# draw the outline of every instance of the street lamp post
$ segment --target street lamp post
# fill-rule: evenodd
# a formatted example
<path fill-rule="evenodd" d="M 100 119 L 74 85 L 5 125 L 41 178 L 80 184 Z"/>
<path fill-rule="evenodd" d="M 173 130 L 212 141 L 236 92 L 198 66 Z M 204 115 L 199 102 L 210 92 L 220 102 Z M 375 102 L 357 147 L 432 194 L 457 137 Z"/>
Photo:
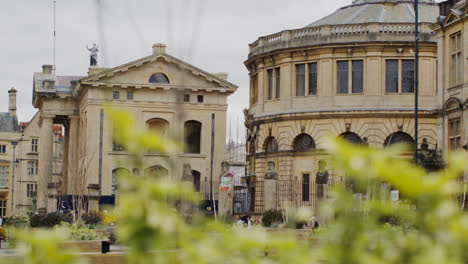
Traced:
<path fill-rule="evenodd" d="M 414 78 L 415 106 L 415 110 L 414 108 L 415 114 L 415 133 L 414 156 L 414 160 L 415 164 L 418 164 L 417 154 L 418 146 L 418 103 L 419 70 L 419 35 L 418 6 L 418 1 L 420 0 L 414 0 L 415 20 L 415 61 Z"/>

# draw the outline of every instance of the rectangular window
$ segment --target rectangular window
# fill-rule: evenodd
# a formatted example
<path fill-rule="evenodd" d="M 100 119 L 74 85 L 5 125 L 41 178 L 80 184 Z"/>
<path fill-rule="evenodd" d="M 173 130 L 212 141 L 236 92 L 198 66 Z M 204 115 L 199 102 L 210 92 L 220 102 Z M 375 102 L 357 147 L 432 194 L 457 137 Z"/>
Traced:
<path fill-rule="evenodd" d="M 251 86 L 252 88 L 250 98 L 251 105 L 253 105 L 257 103 L 258 93 L 258 81 L 257 74 L 255 74 L 251 76 Z"/>
<path fill-rule="evenodd" d="M 271 100 L 273 97 L 273 85 L 274 87 L 273 80 L 273 72 L 270 68 L 270 70 L 267 70 L 268 80 L 268 87 L 267 96 L 267 100 Z"/>
<path fill-rule="evenodd" d="M 308 174 L 303 174 L 302 177 L 302 201 L 306 202 L 310 201 L 310 175 Z"/>
<path fill-rule="evenodd" d="M 127 91 L 127 99 L 129 100 L 133 100 L 133 91 Z"/>
<path fill-rule="evenodd" d="M 119 91 L 113 91 L 113 99 L 119 99 Z"/>
<path fill-rule="evenodd" d="M 6 145 L 0 145 L 0 153 L 4 154 L 5 152 L 6 154 Z"/>
<path fill-rule="evenodd" d="M 338 69 L 338 78 L 337 76 L 338 82 L 338 93 L 348 93 L 349 79 L 349 62 L 347 61 L 338 61 L 337 65 Z"/>
<path fill-rule="evenodd" d="M 460 119 L 451 119 L 453 120 L 449 120 L 449 132 L 448 130 L 449 138 L 449 146 L 451 150 L 456 150 L 460 149 L 461 145 L 461 131 L 460 126 L 461 128 L 461 123 Z"/>
<path fill-rule="evenodd" d="M 2 188 L 6 188 L 8 187 L 9 171 L 9 166 L 1 165 L 0 166 L 0 187 Z"/>
<path fill-rule="evenodd" d="M 184 102 L 190 102 L 190 95 L 188 94 L 184 94 Z"/>
<path fill-rule="evenodd" d="M 32 139 L 31 142 L 31 151 L 33 152 L 37 152 L 38 150 L 38 139 Z"/>
<path fill-rule="evenodd" d="M 460 32 L 451 36 L 451 75 L 450 73 L 451 82 L 452 86 L 457 85 L 462 83 L 462 55 L 461 57 L 462 49 L 462 45 L 461 34 Z"/>
<path fill-rule="evenodd" d="M 281 91 L 280 93 L 281 85 L 281 72 L 279 67 L 277 68 L 275 68 L 275 78 L 276 76 L 275 85 L 275 92 L 276 90 L 275 97 L 276 99 L 280 98 Z"/>
<path fill-rule="evenodd" d="M 116 151 L 123 151 L 124 149 L 120 144 L 114 141 L 113 142 L 113 149 L 111 150 Z"/>
<path fill-rule="evenodd" d="M 352 93 L 363 93 L 363 60 L 355 60 L 353 61 L 352 62 Z"/>
<path fill-rule="evenodd" d="M 33 197 L 36 190 L 35 189 L 35 184 L 27 184 L 27 197 L 31 198 L 32 197 Z"/>
<path fill-rule="evenodd" d="M 204 101 L 204 96 L 202 95 L 198 95 L 197 98 L 197 102 L 199 103 L 203 103 Z"/>
<path fill-rule="evenodd" d="M 399 80 L 398 73 L 398 60 L 386 60 L 385 84 L 385 88 L 387 93 L 398 93 L 398 78 Z"/>
<path fill-rule="evenodd" d="M 402 60 L 402 70 L 401 74 L 402 78 L 401 83 L 401 88 L 403 93 L 413 93 L 414 91 L 414 73 L 415 75 L 414 68 L 414 60 Z"/>
<path fill-rule="evenodd" d="M 37 175 L 38 173 L 38 161 L 36 160 L 30 160 L 32 161 L 28 161 L 28 165 L 27 170 L 28 175 Z"/>
<path fill-rule="evenodd" d="M 317 73 L 318 68 L 317 67 L 317 63 L 310 63 L 309 65 L 308 63 L 309 69 L 309 81 L 308 85 L 309 91 L 309 95 L 317 95 L 317 88 L 318 80 L 317 76 L 318 72 Z"/>
<path fill-rule="evenodd" d="M 296 96 L 304 96 L 305 94 L 305 64 L 297 64 L 296 67 Z"/>
<path fill-rule="evenodd" d="M 0 200 L 0 217 L 4 218 L 5 217 L 6 217 L 7 204 L 7 200 Z"/>

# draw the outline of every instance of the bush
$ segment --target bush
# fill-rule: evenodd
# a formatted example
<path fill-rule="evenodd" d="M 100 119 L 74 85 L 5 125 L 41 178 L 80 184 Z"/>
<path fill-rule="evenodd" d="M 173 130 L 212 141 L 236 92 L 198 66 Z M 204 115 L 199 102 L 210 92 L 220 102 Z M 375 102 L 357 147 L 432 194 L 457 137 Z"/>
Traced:
<path fill-rule="evenodd" d="M 115 215 L 111 213 L 103 213 L 103 220 L 102 220 L 104 225 L 109 226 L 111 226 L 115 224 L 116 218 L 115 220 Z"/>
<path fill-rule="evenodd" d="M 283 215 L 281 210 L 271 209 L 270 209 L 263 214 L 262 221 L 263 226 L 267 227 L 271 227 L 272 225 L 276 223 L 280 223 L 284 222 L 283 219 Z"/>
<path fill-rule="evenodd" d="M 43 214 L 31 214 L 30 217 L 30 226 L 33 227 L 40 227 L 44 226 L 44 221 L 45 215 Z"/>
<path fill-rule="evenodd" d="M 83 214 L 81 218 L 85 224 L 90 225 L 94 225 L 101 224 L 103 220 L 103 214 L 100 212 L 96 211 L 93 211 Z"/>
<path fill-rule="evenodd" d="M 80 223 L 75 223 L 71 224 L 66 222 L 62 222 L 59 226 L 58 228 L 66 230 L 70 235 L 72 240 L 76 240 L 80 241 L 85 240 L 93 240 L 97 237 L 95 231 L 91 230 L 86 227 L 79 224 Z"/>
<path fill-rule="evenodd" d="M 62 222 L 71 223 L 73 222 L 73 216 L 70 214 L 65 214 L 57 212 L 51 212 L 53 213 L 49 213 L 44 216 L 43 225 L 44 226 L 48 227 L 52 227 L 56 225 L 58 225 Z"/>
<path fill-rule="evenodd" d="M 8 218 L 5 223 L 5 226 L 11 226 L 17 228 L 29 228 L 30 226 L 30 221 L 28 216 L 24 215 L 13 215 Z"/>

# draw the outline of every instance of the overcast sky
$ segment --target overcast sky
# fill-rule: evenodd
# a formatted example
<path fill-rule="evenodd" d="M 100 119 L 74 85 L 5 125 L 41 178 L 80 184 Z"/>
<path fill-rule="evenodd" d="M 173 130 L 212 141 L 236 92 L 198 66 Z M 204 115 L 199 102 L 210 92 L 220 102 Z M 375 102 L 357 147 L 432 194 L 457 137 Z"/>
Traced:
<path fill-rule="evenodd" d="M 234 132 L 238 120 L 242 138 L 244 132 L 242 109 L 248 106 L 248 72 L 243 64 L 248 54 L 248 45 L 259 37 L 284 30 L 302 27 L 332 12 L 342 6 L 350 4 L 353 0 L 103 0 L 56 0 L 56 75 L 86 75 L 89 64 L 89 53 L 84 46 L 96 42 L 100 46 L 99 65 L 105 67 L 114 67 L 151 54 L 153 43 L 164 43 L 168 45 L 167 52 L 172 55 L 208 72 L 227 72 L 229 81 L 239 86 L 237 92 L 229 98 L 228 118 L 231 117 Z M 18 115 L 20 121 L 29 121 L 37 110 L 32 107 L 32 86 L 33 72 L 41 71 L 42 64 L 53 64 L 53 0 L 21 0 L 19 1 L 4 1 L 0 10 L 0 34 L 3 40 L 0 44 L 0 112 L 8 111 L 8 91 L 13 85 L 18 91 Z"/>

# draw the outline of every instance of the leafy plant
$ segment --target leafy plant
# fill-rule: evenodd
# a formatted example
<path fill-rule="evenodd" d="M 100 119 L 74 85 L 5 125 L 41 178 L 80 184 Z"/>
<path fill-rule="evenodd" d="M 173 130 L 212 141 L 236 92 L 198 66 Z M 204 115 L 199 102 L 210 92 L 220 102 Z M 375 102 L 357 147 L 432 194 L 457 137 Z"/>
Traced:
<path fill-rule="evenodd" d="M 101 224 L 103 219 L 103 214 L 100 212 L 96 211 L 92 211 L 90 212 L 84 213 L 81 217 L 85 224 L 89 225 L 93 224 L 91 225 Z"/>
<path fill-rule="evenodd" d="M 29 217 L 25 215 L 13 215 L 9 217 L 8 217 L 5 223 L 5 226 L 17 228 L 24 228 L 26 229 L 30 227 L 30 224 Z"/>
<path fill-rule="evenodd" d="M 30 223 L 31 227 L 39 227 L 44 226 L 44 221 L 45 215 L 43 214 L 31 214 L 29 218 L 30 218 Z"/>
<path fill-rule="evenodd" d="M 56 212 L 52 212 L 45 215 L 43 221 L 43 226 L 48 227 L 52 227 L 56 225 L 58 225 L 62 222 L 72 223 L 73 221 L 73 216 L 70 214 Z"/>
<path fill-rule="evenodd" d="M 65 231 L 69 234 L 72 240 L 94 240 L 96 237 L 96 233 L 94 230 L 90 230 L 89 228 L 78 223 L 75 223 L 71 224 L 66 222 L 62 222 L 59 226 L 55 227 Z"/>
<path fill-rule="evenodd" d="M 263 214 L 262 219 L 261 221 L 263 226 L 267 227 L 271 227 L 272 225 L 282 223 L 284 222 L 283 213 L 281 210 L 271 209 L 269 210 L 268 210 Z"/>

